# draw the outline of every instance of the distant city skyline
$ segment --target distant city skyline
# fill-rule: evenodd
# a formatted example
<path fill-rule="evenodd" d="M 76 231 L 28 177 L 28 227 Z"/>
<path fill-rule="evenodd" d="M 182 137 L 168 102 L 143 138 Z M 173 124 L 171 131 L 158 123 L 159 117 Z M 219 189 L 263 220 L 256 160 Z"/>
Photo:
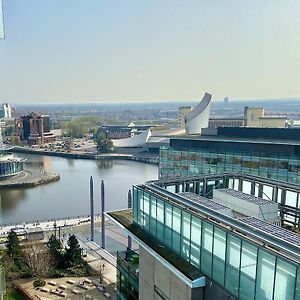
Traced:
<path fill-rule="evenodd" d="M 0 102 L 19 103 L 65 103 L 182 101 L 199 101 L 205 92 L 212 93 L 214 102 L 229 97 L 229 102 L 234 100 L 300 98 L 300 0 L 281 1 L 260 1 L 256 0 L 249 2 L 234 0 L 205 1 L 189 0 L 185 1 L 173 0 L 134 1 L 130 0 L 115 1 L 105 0 L 52 0 L 34 1 L 2 0 L 5 32 L 5 39 L 0 39 Z M 1 0 L 0 1 L 0 38 L 3 31 L 1 20 Z"/>

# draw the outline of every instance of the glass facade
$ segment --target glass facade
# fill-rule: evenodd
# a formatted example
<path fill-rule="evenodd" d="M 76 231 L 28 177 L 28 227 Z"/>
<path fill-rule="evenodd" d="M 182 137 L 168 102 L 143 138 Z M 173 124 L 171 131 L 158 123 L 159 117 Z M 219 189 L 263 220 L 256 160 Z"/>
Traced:
<path fill-rule="evenodd" d="M 22 171 L 23 169 L 23 161 L 18 160 L 13 157 L 12 153 L 7 152 L 7 150 L 2 148 L 0 148 L 0 178 L 14 175 Z"/>
<path fill-rule="evenodd" d="M 142 190 L 138 187 L 134 187 L 133 200 L 133 222 L 140 226 L 167 247 L 198 268 L 201 273 L 207 276 L 239 299 L 265 299 L 300 299 L 300 266 L 262 247 L 236 235 L 229 230 L 215 224 L 206 219 L 202 219 L 184 208 L 149 191 Z"/>
<path fill-rule="evenodd" d="M 187 176 L 193 176 L 201 174 L 220 173 L 228 172 L 239 173 L 246 173 L 279 180 L 296 184 L 300 184 L 300 157 L 296 156 L 290 156 L 275 154 L 252 153 L 233 151 L 224 151 L 209 149 L 200 149 L 184 148 L 180 149 L 169 147 L 161 147 L 160 152 L 160 178 L 167 178 Z"/>
<path fill-rule="evenodd" d="M 138 254 L 132 251 L 127 251 L 123 252 L 118 252 L 117 255 L 117 300 L 138 300 L 139 283 L 138 270 Z"/>

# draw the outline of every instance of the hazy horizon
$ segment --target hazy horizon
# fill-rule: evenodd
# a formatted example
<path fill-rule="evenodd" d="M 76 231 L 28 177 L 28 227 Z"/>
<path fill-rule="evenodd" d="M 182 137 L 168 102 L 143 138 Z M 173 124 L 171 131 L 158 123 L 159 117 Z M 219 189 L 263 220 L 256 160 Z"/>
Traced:
<path fill-rule="evenodd" d="M 138 1 L 126 0 L 118 2 L 107 0 L 50 0 L 36 1 L 2 0 L 4 17 L 5 39 L 0 39 L 0 102 L 7 102 L 16 104 L 27 103 L 84 103 L 193 102 L 200 100 L 206 91 L 213 95 L 213 101 L 222 101 L 224 97 L 229 97 L 230 101 L 291 98 L 300 100 L 300 1 L 295 0 L 285 1 L 276 0 L 270 1 L 253 0 L 249 2 L 234 0 L 205 1 L 191 0 Z"/>

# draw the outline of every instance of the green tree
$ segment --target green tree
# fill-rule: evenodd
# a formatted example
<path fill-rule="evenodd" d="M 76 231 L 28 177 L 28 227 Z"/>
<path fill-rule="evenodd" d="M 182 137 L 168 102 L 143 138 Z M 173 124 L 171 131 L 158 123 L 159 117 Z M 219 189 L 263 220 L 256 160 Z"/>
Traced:
<path fill-rule="evenodd" d="M 20 242 L 17 235 L 15 231 L 11 230 L 8 235 L 6 243 L 7 254 L 13 259 L 18 258 L 20 257 L 22 252 Z"/>
<path fill-rule="evenodd" d="M 63 264 L 64 258 L 62 251 L 62 246 L 60 241 L 52 234 L 48 241 L 47 246 L 49 249 L 53 257 L 55 262 L 54 261 L 55 266 L 59 267 Z"/>
<path fill-rule="evenodd" d="M 95 116 L 80 116 L 82 117 L 77 117 L 67 122 L 63 122 L 61 123 L 61 127 L 65 136 L 67 136 L 75 138 L 81 138 L 85 136 L 87 134 L 92 131 L 95 131 L 98 127 L 102 125 L 102 121 L 101 117 Z"/>
<path fill-rule="evenodd" d="M 65 262 L 67 266 L 75 266 L 82 263 L 81 252 L 81 248 L 77 239 L 75 235 L 71 235 L 68 240 L 67 245 L 68 243 L 68 248 L 66 248 Z"/>
<path fill-rule="evenodd" d="M 111 152 L 112 146 L 113 148 L 113 144 L 111 140 L 112 139 L 107 138 L 103 133 L 99 132 L 98 132 L 96 136 L 95 143 L 96 141 L 98 152 L 102 153 L 106 153 Z"/>

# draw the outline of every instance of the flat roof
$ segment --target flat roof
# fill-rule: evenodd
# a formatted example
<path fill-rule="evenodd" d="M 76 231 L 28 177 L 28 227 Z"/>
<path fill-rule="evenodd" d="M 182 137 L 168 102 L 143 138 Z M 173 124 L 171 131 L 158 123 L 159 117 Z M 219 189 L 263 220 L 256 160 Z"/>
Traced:
<path fill-rule="evenodd" d="M 200 135 L 184 135 L 176 137 L 171 137 L 171 140 L 194 140 L 205 141 L 226 142 L 230 142 L 245 143 L 245 142 L 253 144 L 259 143 L 260 144 L 269 144 L 290 145 L 300 145 L 300 141 L 296 140 L 283 139 L 263 138 L 245 138 L 238 136 L 220 136 L 222 135 L 217 136 L 213 135 L 212 136 L 206 135 L 208 136 Z"/>
<path fill-rule="evenodd" d="M 300 247 L 300 235 L 289 230 L 283 228 L 279 226 L 274 225 L 262 220 L 258 219 L 254 217 L 247 217 L 239 219 L 239 221 L 257 229 L 261 230 L 266 233 L 272 236 L 274 236 L 287 242 L 293 245 L 298 245 L 296 246 Z"/>
<path fill-rule="evenodd" d="M 197 268 L 188 262 L 178 255 L 172 250 L 165 246 L 139 226 L 133 223 L 132 216 L 132 212 L 130 209 L 110 212 L 105 213 L 114 220 L 115 220 L 123 226 L 135 236 L 143 242 L 179 271 L 190 280 L 193 281 L 199 279 L 202 275 Z"/>
<path fill-rule="evenodd" d="M 235 197 L 248 202 L 251 203 L 261 206 L 267 205 L 274 202 L 251 195 L 243 193 L 243 192 L 228 188 L 224 188 L 222 189 L 215 189 L 215 191 L 221 192 L 228 195 Z"/>
<path fill-rule="evenodd" d="M 196 202 L 199 204 L 214 210 L 216 211 L 221 210 L 230 209 L 230 208 L 215 202 L 207 198 L 194 193 L 188 192 L 181 192 L 183 193 L 179 193 L 179 195 L 194 202 Z"/>

